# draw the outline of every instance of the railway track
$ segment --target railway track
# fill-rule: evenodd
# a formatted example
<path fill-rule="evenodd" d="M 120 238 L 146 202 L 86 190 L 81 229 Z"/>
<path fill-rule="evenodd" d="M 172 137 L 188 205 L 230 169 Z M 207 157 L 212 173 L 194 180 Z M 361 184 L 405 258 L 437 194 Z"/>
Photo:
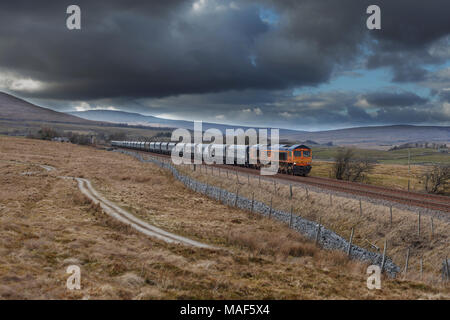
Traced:
<path fill-rule="evenodd" d="M 349 193 L 361 196 L 366 196 L 372 198 L 396 202 L 403 204 L 431 209 L 446 212 L 450 212 L 450 201 L 447 199 L 429 197 L 428 195 L 415 192 L 409 192 L 396 189 L 386 188 L 380 187 L 372 188 L 373 186 L 369 185 L 365 185 L 358 183 L 350 184 L 352 183 L 339 183 L 342 181 L 328 181 L 330 180 L 314 177 L 296 177 L 292 180 L 290 176 L 289 180 L 297 181 L 322 188 Z"/>
<path fill-rule="evenodd" d="M 347 193 L 381 200 L 385 200 L 413 206 L 446 212 L 450 212 L 450 199 L 449 197 L 426 194 L 415 192 L 411 192 L 395 189 L 352 182 L 342 181 L 327 178 L 315 177 L 308 177 L 294 176 L 283 174 L 277 174 L 272 177 L 284 181 L 290 181 L 300 183 L 334 191 Z M 258 171 L 253 169 L 242 167 L 233 167 L 235 170 L 249 174 L 258 175 Z"/>
<path fill-rule="evenodd" d="M 450 197 L 414 192 L 410 192 L 402 190 L 353 182 L 343 181 L 328 178 L 295 176 L 279 173 L 270 177 L 270 179 L 275 179 L 287 183 L 299 183 L 305 185 L 309 185 L 323 189 L 366 197 L 394 202 L 402 204 L 450 213 Z M 215 164 L 211 166 L 223 169 L 235 171 L 255 176 L 260 175 L 258 170 L 245 167 Z M 163 158 L 170 158 L 169 155 L 150 153 Z M 151 152 L 139 151 L 136 152 L 143 152 L 145 155 Z"/>

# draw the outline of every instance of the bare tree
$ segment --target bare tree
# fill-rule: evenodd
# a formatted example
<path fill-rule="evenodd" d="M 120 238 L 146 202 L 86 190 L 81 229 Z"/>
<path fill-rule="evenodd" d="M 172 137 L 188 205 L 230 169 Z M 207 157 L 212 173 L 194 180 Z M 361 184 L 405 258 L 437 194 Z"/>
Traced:
<path fill-rule="evenodd" d="M 339 149 L 335 158 L 334 170 L 334 174 L 335 178 L 339 180 L 343 180 L 346 172 L 347 171 L 350 160 L 354 157 L 354 153 L 353 150 L 349 149 Z"/>
<path fill-rule="evenodd" d="M 366 178 L 368 173 L 372 171 L 374 167 L 374 163 L 371 161 L 367 159 L 355 159 L 350 162 L 350 164 L 346 178 L 350 181 L 362 181 Z"/>
<path fill-rule="evenodd" d="M 443 191 L 450 181 L 450 165 L 442 165 L 436 164 L 424 174 L 425 184 L 425 190 L 430 193 L 438 193 L 441 191 Z"/>
<path fill-rule="evenodd" d="M 127 140 L 127 134 L 125 132 L 121 131 L 117 132 L 112 132 L 106 140 L 110 141 L 117 140 L 119 141 L 123 140 Z"/>
<path fill-rule="evenodd" d="M 362 181 L 366 178 L 367 174 L 373 170 L 374 166 L 373 162 L 367 159 L 357 159 L 353 150 L 348 148 L 346 149 L 339 149 L 337 154 L 335 158 L 334 171 L 334 177 L 339 180 L 356 181 Z"/>

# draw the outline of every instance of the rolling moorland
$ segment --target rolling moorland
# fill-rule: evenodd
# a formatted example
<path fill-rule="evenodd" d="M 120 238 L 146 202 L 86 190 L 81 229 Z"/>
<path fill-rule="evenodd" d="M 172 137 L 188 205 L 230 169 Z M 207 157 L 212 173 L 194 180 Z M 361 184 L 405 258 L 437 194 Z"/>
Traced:
<path fill-rule="evenodd" d="M 389 231 L 389 235 L 397 245 L 389 254 L 401 266 L 406 244 L 413 246 L 410 276 L 383 280 L 383 290 L 374 292 L 366 288 L 365 264 L 350 260 L 341 252 L 322 250 L 284 225 L 222 204 L 186 189 L 167 172 L 151 164 L 143 164 L 130 157 L 86 146 L 5 136 L 0 136 L 0 167 L 3 190 L 0 194 L 1 243 L 0 294 L 1 298 L 93 298 L 142 299 L 177 298 L 254 298 L 299 299 L 345 298 L 384 299 L 449 298 L 449 290 L 439 282 L 440 263 L 448 241 L 448 222 L 435 220 L 433 241 L 411 237 L 414 232 L 414 212 L 396 210 L 397 226 Z M 172 129 L 87 120 L 38 107 L 3 93 L 0 100 L 0 132 L 9 135 L 23 135 L 46 126 L 62 132 L 72 131 L 95 136 L 121 133 L 128 139 L 150 138 Z M 369 249 L 381 245 L 383 237 L 379 228 L 386 225 L 386 208 L 364 203 L 366 223 L 358 218 L 357 207 L 352 199 L 336 198 L 332 215 L 324 215 L 330 209 L 323 207 L 323 195 L 314 193 L 305 201 L 302 190 L 296 190 L 295 211 L 314 221 L 321 215 L 325 225 L 346 238 L 350 227 L 357 223 L 356 244 Z M 412 175 L 407 171 L 407 149 L 391 151 L 355 149 L 359 157 L 369 157 L 379 162 L 366 182 L 405 189 L 408 179 L 412 179 L 411 189 L 422 191 L 420 176 L 431 162 L 447 163 L 450 155 L 431 149 L 413 148 L 411 152 Z M 216 250 L 199 249 L 166 243 L 141 234 L 112 219 L 80 192 L 75 181 L 61 176 L 87 178 L 108 199 L 147 222 L 168 231 L 220 248 Z M 337 147 L 313 145 L 314 161 L 312 175 L 328 177 Z M 80 264 L 83 274 L 83 290 L 69 293 L 65 288 L 65 267 L 70 264 Z M 197 172 L 194 178 L 234 190 L 234 181 Z M 417 277 L 418 257 L 425 257 L 423 279 Z M 286 210 L 287 201 L 281 197 L 274 199 L 274 206 Z M 267 202 L 271 190 L 262 188 L 257 196 Z M 243 195 L 253 190 L 253 186 L 242 187 Z M 38 165 L 52 166 L 55 170 L 47 171 Z M 442 134 L 442 128 L 425 128 Z M 435 141 L 442 142 L 442 136 L 438 134 Z M 423 228 L 430 229 L 427 221 Z"/>
<path fill-rule="evenodd" d="M 425 141 L 443 143 L 450 143 L 450 127 L 426 126 L 396 125 L 391 126 L 365 127 L 313 132 L 280 129 L 280 139 L 290 141 L 313 141 L 319 144 L 326 144 L 331 142 L 335 145 L 350 145 L 357 146 L 361 148 L 382 149 L 387 149 L 394 145 L 409 142 Z M 176 128 L 182 128 L 193 129 L 193 123 L 189 121 L 173 120 L 168 120 L 150 116 L 146 116 L 136 113 L 106 110 L 90 110 L 92 111 L 73 112 L 69 113 L 85 119 L 100 121 L 108 121 L 113 123 L 144 124 L 150 125 L 161 124 Z M 234 126 L 203 122 L 203 129 L 216 128 L 224 132 L 227 129 L 234 129 Z M 247 127 L 237 126 L 245 129 Z"/>
<path fill-rule="evenodd" d="M 443 287 L 434 281 L 424 282 L 413 279 L 384 279 L 381 290 L 368 290 L 366 286 L 365 264 L 351 261 L 342 253 L 322 250 L 292 231 L 285 225 L 226 206 L 186 189 L 167 172 L 151 164 L 144 164 L 128 156 L 84 146 L 4 136 L 0 138 L 0 178 L 3 189 L 0 195 L 0 298 L 37 298 L 90 299 L 106 298 L 131 299 L 190 298 L 237 299 L 241 298 L 292 299 L 449 299 L 449 287 Z M 110 200 L 150 223 L 163 229 L 221 248 L 218 250 L 206 250 L 165 243 L 140 234 L 111 219 L 81 194 L 75 181 L 60 176 L 82 177 L 91 180 L 95 188 Z M 65 288 L 65 268 L 71 264 L 80 264 L 82 272 L 82 290 L 70 291 Z M 47 171 L 38 165 L 52 166 L 55 170 Z M 344 202 L 336 205 L 347 207 L 350 203 Z"/>
<path fill-rule="evenodd" d="M 51 128 L 59 132 L 73 132 L 84 135 L 107 137 L 113 135 L 118 135 L 127 136 L 131 139 L 143 138 L 150 138 L 161 132 L 169 132 L 173 129 L 163 128 L 157 128 L 121 125 L 102 121 L 91 121 L 67 114 L 40 107 L 5 93 L 0 93 L 0 134 L 16 136 L 22 136 L 33 135 L 43 127 Z"/>
<path fill-rule="evenodd" d="M 170 120 L 128 112 L 104 110 L 64 113 L 37 106 L 5 93 L 0 93 L 0 134 L 24 136 L 32 132 L 36 132 L 43 126 L 49 126 L 57 130 L 66 132 L 70 131 L 92 135 L 110 135 L 114 133 L 122 133 L 127 135 L 129 139 L 150 138 L 159 132 L 170 132 L 175 128 L 193 128 L 193 123 L 189 121 Z M 314 143 L 353 146 L 364 149 L 387 150 L 393 146 L 409 142 L 427 141 L 443 144 L 450 143 L 450 127 L 444 127 L 408 126 L 401 125 L 397 126 L 365 127 L 315 132 L 280 129 L 280 139 L 284 141 L 297 142 L 305 142 L 315 147 Z M 223 131 L 228 128 L 235 128 L 228 125 L 212 123 L 203 123 L 203 130 L 213 127 Z"/>
<path fill-rule="evenodd" d="M 444 144 L 450 140 L 450 129 L 445 127 L 389 126 L 391 127 L 380 127 L 356 128 L 310 133 L 301 131 L 281 130 L 285 140 L 293 134 L 299 136 L 299 140 L 289 140 L 293 143 L 305 143 L 311 146 L 313 150 L 314 163 L 312 175 L 323 177 L 330 177 L 332 170 L 332 162 L 340 146 L 326 146 L 314 144 L 314 141 L 329 142 L 355 148 L 355 153 L 358 158 L 369 159 L 377 163 L 373 172 L 369 173 L 365 179 L 366 183 L 403 189 L 407 189 L 409 179 L 411 190 L 424 191 L 423 175 L 431 164 L 450 164 L 450 153 L 444 153 L 437 149 L 425 148 L 412 148 L 387 151 L 393 146 L 408 142 L 426 141 L 431 143 Z M 62 134 L 73 133 L 96 137 L 96 142 L 102 144 L 108 144 L 108 140 L 113 138 L 133 140 L 150 139 L 168 140 L 173 126 L 192 128 L 192 122 L 168 120 L 127 112 L 104 110 L 95 110 L 83 112 L 74 112 L 70 115 L 39 107 L 5 93 L 0 93 L 0 134 L 18 136 L 35 135 L 44 126 Z M 411 172 L 404 166 L 408 164 L 408 152 L 410 156 Z M 217 124 L 206 123 L 204 129 Z M 222 131 L 230 127 L 221 124 Z M 448 186 L 444 193 L 449 193 Z"/>

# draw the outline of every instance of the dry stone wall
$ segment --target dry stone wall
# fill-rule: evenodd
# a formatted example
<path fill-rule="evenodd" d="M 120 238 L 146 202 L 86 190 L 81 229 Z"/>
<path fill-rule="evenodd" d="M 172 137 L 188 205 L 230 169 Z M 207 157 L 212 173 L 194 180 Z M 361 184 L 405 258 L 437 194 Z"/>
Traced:
<path fill-rule="evenodd" d="M 180 173 L 172 164 L 161 161 L 153 157 L 146 159 L 139 153 L 131 151 L 121 150 L 117 151 L 134 157 L 143 162 L 150 162 L 171 171 L 175 178 L 182 182 L 186 187 L 230 206 L 235 206 L 241 209 L 251 211 L 256 214 L 260 214 L 290 225 L 290 227 L 306 237 L 317 242 L 322 248 L 330 250 L 340 250 L 348 253 L 350 243 L 345 239 L 336 233 L 321 226 L 317 223 L 289 213 L 284 211 L 274 210 L 264 203 L 252 200 L 238 195 L 227 190 L 203 183 Z M 369 251 L 356 245 L 352 245 L 350 252 L 350 257 L 368 263 L 381 266 L 383 258 L 381 254 Z M 385 257 L 384 267 L 383 269 L 390 277 L 395 277 L 400 269 L 389 257 Z"/>

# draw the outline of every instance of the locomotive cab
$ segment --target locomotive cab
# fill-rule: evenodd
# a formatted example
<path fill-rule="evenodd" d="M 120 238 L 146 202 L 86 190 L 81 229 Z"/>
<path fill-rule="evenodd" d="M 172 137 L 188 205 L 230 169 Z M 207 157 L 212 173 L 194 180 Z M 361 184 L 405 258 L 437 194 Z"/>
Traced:
<path fill-rule="evenodd" d="M 310 148 L 304 145 L 294 145 L 289 148 L 289 154 L 291 162 L 293 165 L 293 175 L 301 175 L 306 176 L 311 171 L 312 153 Z"/>

